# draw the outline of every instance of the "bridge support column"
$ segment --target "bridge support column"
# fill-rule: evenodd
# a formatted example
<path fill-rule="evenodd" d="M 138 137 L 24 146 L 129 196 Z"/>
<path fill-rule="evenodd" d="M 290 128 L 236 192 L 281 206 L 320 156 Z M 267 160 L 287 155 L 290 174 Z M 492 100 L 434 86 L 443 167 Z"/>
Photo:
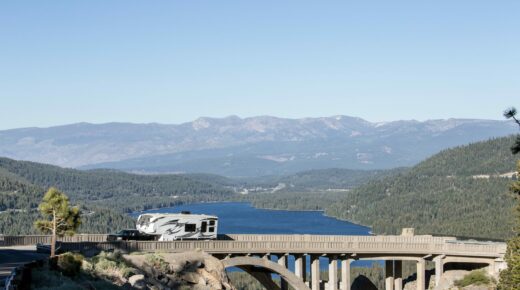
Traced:
<path fill-rule="evenodd" d="M 442 256 L 438 256 L 434 258 L 435 266 L 435 286 L 438 286 L 442 277 L 444 271 L 443 267 L 444 268 L 443 258 Z"/>
<path fill-rule="evenodd" d="M 403 289 L 402 274 L 402 262 L 401 260 L 398 260 L 394 261 L 394 290 L 401 290 Z"/>
<path fill-rule="evenodd" d="M 337 256 L 329 256 L 329 273 L 328 286 L 329 284 L 328 290 L 338 290 L 338 269 Z"/>
<path fill-rule="evenodd" d="M 314 290 L 320 290 L 320 268 L 319 255 L 311 255 L 311 289 Z"/>
<path fill-rule="evenodd" d="M 345 258 L 341 260 L 341 282 L 340 289 L 343 290 L 350 290 L 351 288 L 351 274 L 350 276 L 351 265 L 352 259 L 346 258 Z"/>
<path fill-rule="evenodd" d="M 296 276 L 300 277 L 305 283 L 306 281 L 306 256 L 304 255 L 295 255 L 295 272 Z"/>
<path fill-rule="evenodd" d="M 394 286 L 394 267 L 393 260 L 386 260 L 385 263 L 385 289 L 388 290 L 393 290 Z"/>
<path fill-rule="evenodd" d="M 425 269 L 426 263 L 424 259 L 421 259 L 417 261 L 417 290 L 425 290 Z"/>
<path fill-rule="evenodd" d="M 278 256 L 278 264 L 288 269 L 288 256 L 287 254 L 283 254 Z M 288 290 L 288 284 L 286 280 L 281 277 L 280 278 L 280 285 L 281 290 Z"/>

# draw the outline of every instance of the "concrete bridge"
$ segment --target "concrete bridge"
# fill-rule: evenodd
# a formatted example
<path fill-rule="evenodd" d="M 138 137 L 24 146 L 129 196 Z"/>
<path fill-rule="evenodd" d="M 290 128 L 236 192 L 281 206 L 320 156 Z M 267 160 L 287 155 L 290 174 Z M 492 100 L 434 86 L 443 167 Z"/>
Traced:
<path fill-rule="evenodd" d="M 170 241 L 166 242 L 150 241 L 128 241 L 106 242 L 107 235 L 77 235 L 62 238 L 62 247 L 69 250 L 85 251 L 89 249 L 104 250 L 118 249 L 127 252 L 141 251 L 146 252 L 179 252 L 200 249 L 222 260 L 226 267 L 238 267 L 250 274 L 268 289 L 288 289 L 288 284 L 298 290 L 314 290 L 323 289 L 338 290 L 350 290 L 352 280 L 350 274 L 351 262 L 357 260 L 383 260 L 385 264 L 385 284 L 387 290 L 399 290 L 403 289 L 402 265 L 403 261 L 411 261 L 416 264 L 417 290 L 426 290 L 426 261 L 435 262 L 435 284 L 439 283 L 445 268 L 454 264 L 462 264 L 474 267 L 485 267 L 490 274 L 496 276 L 501 269 L 505 268 L 504 256 L 507 244 L 492 242 L 460 241 L 451 237 L 413 236 L 350 236 L 328 235 L 225 235 L 216 240 L 204 241 Z M 31 245 L 50 242 L 50 236 L 0 236 L 0 246 Z M 329 270 L 327 283 L 320 281 L 320 257 L 326 258 Z M 270 277 L 273 273 L 281 276 L 281 287 L 274 283 Z M 289 260 L 294 260 L 294 265 L 289 266 Z M 310 273 L 307 273 L 307 265 L 310 265 Z M 295 259 L 288 259 L 291 255 Z"/>

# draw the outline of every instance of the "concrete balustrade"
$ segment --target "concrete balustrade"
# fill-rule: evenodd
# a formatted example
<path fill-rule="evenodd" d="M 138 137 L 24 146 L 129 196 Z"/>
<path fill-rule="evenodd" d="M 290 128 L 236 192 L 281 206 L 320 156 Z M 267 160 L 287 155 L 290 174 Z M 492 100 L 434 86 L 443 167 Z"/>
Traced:
<path fill-rule="evenodd" d="M 487 264 L 489 273 L 496 275 L 504 266 L 505 243 L 477 242 L 464 242 L 448 237 L 416 236 L 355 236 L 313 235 L 227 235 L 218 240 L 164 241 L 126 241 L 106 242 L 107 235 L 92 235 L 86 234 L 60 238 L 64 250 L 83 251 L 90 249 L 105 250 L 119 250 L 127 252 L 139 251 L 144 252 L 181 252 L 200 249 L 219 257 L 250 257 L 242 260 L 232 260 L 237 263 L 252 261 L 259 265 L 263 265 L 273 272 L 284 270 L 280 289 L 287 289 L 289 280 L 293 286 L 298 284 L 297 290 L 322 289 L 322 283 L 320 279 L 320 256 L 328 257 L 329 276 L 326 288 L 332 290 L 350 290 L 352 281 L 350 275 L 352 260 L 385 260 L 385 286 L 387 290 L 403 290 L 402 267 L 402 260 L 415 261 L 417 264 L 417 290 L 424 290 L 426 286 L 425 272 L 426 260 L 435 261 L 435 285 L 439 283 L 446 263 L 462 263 Z M 0 246 L 31 245 L 38 243 L 50 244 L 50 235 L 33 235 L 31 236 L 0 236 Z M 311 270 L 310 281 L 307 281 L 306 265 L 307 257 L 309 257 Z M 288 271 L 290 255 L 294 256 L 294 273 Z M 276 255 L 278 259 L 277 263 L 270 263 L 270 255 Z M 338 277 L 338 261 L 341 261 L 341 277 Z M 263 273 L 254 273 L 257 277 L 268 277 Z M 246 269 L 252 270 L 245 265 L 241 265 Z M 260 258 L 251 258 L 252 254 Z"/>

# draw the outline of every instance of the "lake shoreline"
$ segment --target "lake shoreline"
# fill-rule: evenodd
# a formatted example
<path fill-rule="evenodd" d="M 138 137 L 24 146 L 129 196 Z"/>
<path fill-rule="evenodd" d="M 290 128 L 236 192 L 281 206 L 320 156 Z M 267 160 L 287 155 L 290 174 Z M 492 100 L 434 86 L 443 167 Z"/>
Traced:
<path fill-rule="evenodd" d="M 372 235 L 372 228 L 346 220 L 339 219 L 335 217 L 327 215 L 324 210 L 293 210 L 274 208 L 267 208 L 257 207 L 248 201 L 204 201 L 206 202 L 184 203 L 170 207 L 164 207 L 133 212 L 129 214 L 134 217 L 144 213 L 175 213 L 183 211 L 189 211 L 195 214 L 209 214 L 218 216 L 223 227 L 219 226 L 219 232 L 230 234 L 246 233 L 253 234 L 301 234 L 334 235 Z"/>
<path fill-rule="evenodd" d="M 253 208 L 257 209 L 273 211 L 278 211 L 299 212 L 318 212 L 322 213 L 322 216 L 335 219 L 339 221 L 347 222 L 353 224 L 365 227 L 370 229 L 370 235 L 374 234 L 372 231 L 372 226 L 362 224 L 358 222 L 352 221 L 334 216 L 326 214 L 326 210 L 294 209 L 288 209 L 272 208 L 256 206 L 250 201 L 200 201 L 202 202 L 186 203 L 181 203 L 178 205 L 171 207 L 165 207 L 153 208 L 139 211 L 131 212 L 130 215 L 133 216 L 144 212 L 176 207 L 180 206 L 184 206 L 198 204 L 204 204 L 227 203 L 240 203 L 247 204 Z"/>

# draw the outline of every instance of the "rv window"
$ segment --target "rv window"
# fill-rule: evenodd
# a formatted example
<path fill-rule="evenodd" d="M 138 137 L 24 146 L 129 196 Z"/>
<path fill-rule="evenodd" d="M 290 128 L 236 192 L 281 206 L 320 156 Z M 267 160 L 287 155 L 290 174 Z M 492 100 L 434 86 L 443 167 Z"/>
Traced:
<path fill-rule="evenodd" d="M 214 227 L 209 227 L 209 232 L 213 233 L 214 231 Z"/>
<path fill-rule="evenodd" d="M 196 224 L 185 224 L 185 232 L 195 232 L 196 230 Z"/>
<path fill-rule="evenodd" d="M 208 223 L 211 225 L 215 225 L 215 221 L 213 220 L 212 220 Z"/>
<path fill-rule="evenodd" d="M 205 221 L 203 222 L 202 223 L 201 228 L 201 232 L 206 232 L 207 230 L 207 222 Z"/>

